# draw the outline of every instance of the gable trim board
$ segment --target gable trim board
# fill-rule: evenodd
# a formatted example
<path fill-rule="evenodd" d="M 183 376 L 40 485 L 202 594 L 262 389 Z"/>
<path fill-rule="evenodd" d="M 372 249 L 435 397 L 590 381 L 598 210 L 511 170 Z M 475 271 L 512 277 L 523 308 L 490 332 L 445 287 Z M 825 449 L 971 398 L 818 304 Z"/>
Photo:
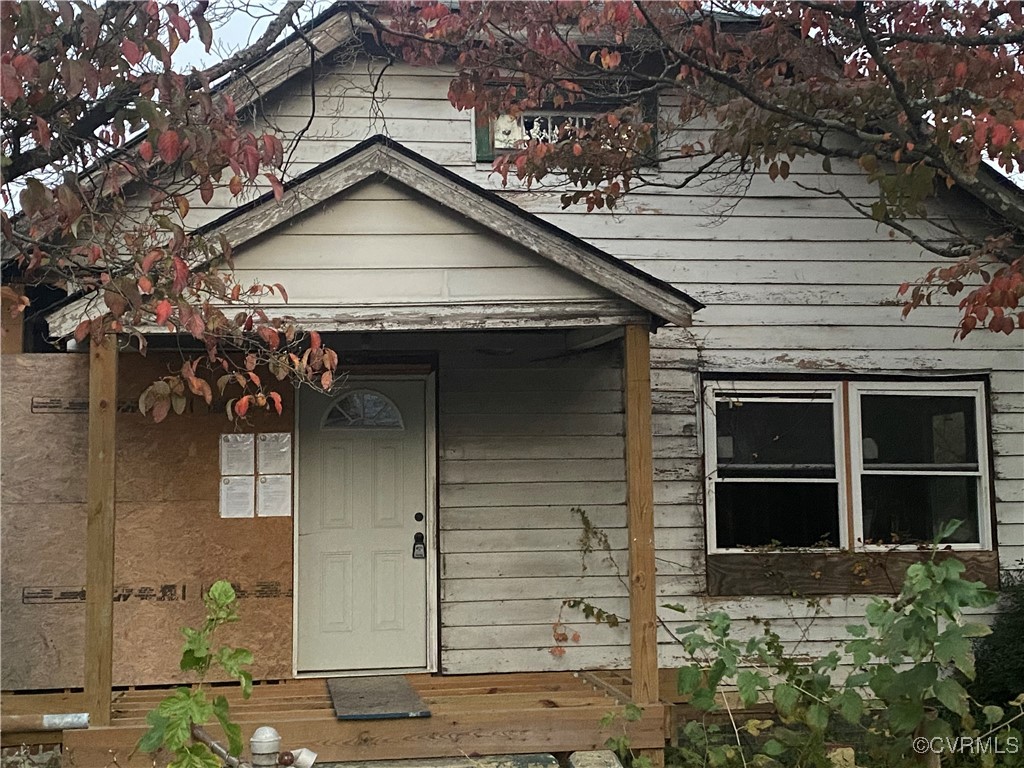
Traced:
<path fill-rule="evenodd" d="M 236 251 L 263 234 L 375 176 L 396 181 L 452 212 L 609 292 L 653 316 L 650 323 L 655 327 L 669 323 L 689 327 L 692 313 L 704 305 L 678 289 L 564 231 L 382 135 L 376 135 L 291 181 L 278 203 L 270 192 L 200 229 L 196 233 L 224 235 Z M 332 327 L 345 330 L 452 327 L 452 321 L 443 319 L 444 309 L 458 317 L 460 302 L 451 302 L 442 306 L 422 305 L 408 323 L 400 319 L 389 319 L 363 307 L 332 307 L 329 317 L 323 317 L 323 307 L 309 317 L 290 311 L 300 322 L 310 321 L 318 327 Z M 574 305 L 557 308 L 548 303 L 525 302 L 517 309 L 507 313 L 499 325 L 516 325 L 518 320 L 551 318 L 552 325 L 595 324 L 595 315 L 618 325 L 636 321 L 638 314 L 608 303 L 578 302 Z M 94 297 L 85 296 L 53 312 L 48 318 L 52 336 L 69 335 L 82 317 L 86 302 Z M 481 311 L 467 309 L 463 313 L 478 318 Z M 364 327 L 349 327 L 350 320 L 358 326 L 361 319 Z"/>

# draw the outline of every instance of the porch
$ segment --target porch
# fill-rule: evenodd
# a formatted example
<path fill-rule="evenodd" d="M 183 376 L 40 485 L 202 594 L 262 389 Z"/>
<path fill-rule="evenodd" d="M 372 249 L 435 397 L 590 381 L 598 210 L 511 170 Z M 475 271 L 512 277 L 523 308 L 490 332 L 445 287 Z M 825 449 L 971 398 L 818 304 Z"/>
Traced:
<path fill-rule="evenodd" d="M 370 142 L 289 192 L 286 205 L 240 209 L 218 227 L 236 246 L 236 279 L 288 284 L 287 314 L 341 353 L 344 373 L 373 397 L 403 400 L 389 382 L 417 379 L 419 389 L 405 400 L 411 420 L 400 448 L 417 474 L 399 472 L 400 461 L 379 464 L 420 490 L 385 508 L 415 521 L 416 531 L 389 548 L 418 573 L 426 615 L 404 623 L 420 634 L 398 644 L 364 639 L 321 643 L 341 660 L 306 660 L 304 627 L 364 627 L 388 624 L 338 618 L 351 601 L 333 601 L 334 624 L 304 617 L 301 597 L 340 593 L 306 582 L 299 564 L 328 562 L 302 553 L 300 542 L 321 540 L 302 523 L 317 519 L 319 479 L 305 474 L 312 462 L 294 460 L 291 503 L 268 515 L 221 504 L 221 474 L 255 476 L 252 471 L 218 472 L 224 401 L 188 411 L 179 427 L 151 424 L 120 408 L 159 375 L 161 338 L 180 356 L 177 339 L 154 333 L 146 361 L 119 354 L 114 338 L 92 340 L 87 371 L 63 378 L 88 407 L 84 495 L 69 495 L 79 514 L 81 557 L 57 583 L 53 573 L 26 575 L 23 584 L 83 583 L 67 600 L 84 602 L 74 631 L 35 633 L 67 642 L 67 654 L 43 647 L 11 689 L 85 687 L 80 711 L 90 713 L 90 729 L 66 735 L 77 766 L 108 765 L 112 748 L 127 755 L 143 728 L 143 714 L 161 693 L 116 689 L 178 682 L 178 627 L 196 624 L 201 589 L 221 577 L 243 586 L 245 627 L 235 626 L 223 639 L 254 650 L 254 677 L 264 680 L 387 669 L 397 673 L 444 672 L 446 677 L 415 676 L 439 702 L 429 722 L 343 724 L 332 718 L 320 680 L 270 684 L 240 709 L 244 726 L 273 723 L 289 746 L 308 746 L 327 760 L 589 749 L 626 730 L 635 748 L 651 751 L 664 743 L 663 709 L 658 699 L 649 331 L 669 322 L 686 325 L 698 302 L 391 143 Z M 294 436 L 298 454 L 371 456 L 344 435 L 323 440 L 327 417 L 301 421 L 313 412 L 281 384 L 286 413 L 300 415 L 291 425 L 264 413 L 254 413 L 242 431 Z M 577 596 L 607 600 L 628 623 L 587 627 L 562 655 L 550 651 L 563 600 Z M 624 697 L 567 669 L 630 668 L 630 700 L 646 708 L 639 723 L 600 728 L 600 719 Z M 348 663 L 350 649 L 425 650 L 426 659 Z M 22 601 L 12 606 L 27 629 L 47 617 L 66 628 L 64 601 L 45 610 Z M 581 522 L 611 530 L 607 554 L 579 546 Z M 51 332 L 61 335 L 82 307 L 68 306 L 50 317 Z M 185 536 L 154 536 L 157 531 L 177 530 L 184 508 L 191 510 Z M 321 478 L 340 478 L 345 463 L 321 461 Z M 49 587 L 38 594 L 52 602 L 65 594 Z M 127 589 L 115 606 L 107 597 L 121 584 Z M 47 416 L 55 433 L 66 434 L 66 424 Z M 154 600 L 153 585 L 167 588 L 167 600 Z M 32 435 L 39 435 L 43 416 L 32 416 Z M 356 562 L 342 551 L 330 563 Z M 370 590 L 351 587 L 369 605 Z M 39 551 L 63 552 L 49 541 Z"/>
<path fill-rule="evenodd" d="M 318 762 L 561 752 L 604 748 L 605 739 L 625 733 L 634 749 L 660 749 L 664 743 L 664 706 L 660 703 L 645 704 L 640 720 L 628 723 L 622 715 L 606 728 L 600 722 L 610 712 L 622 713 L 626 698 L 591 673 L 548 672 L 449 676 L 407 675 L 407 679 L 431 710 L 430 718 L 358 721 L 337 721 L 323 679 L 298 679 L 257 684 L 249 701 L 243 700 L 236 685 L 216 690 L 229 698 L 234 719 L 240 723 L 245 739 L 260 725 L 271 724 L 281 733 L 283 749 L 306 747 L 318 753 Z M 19 715 L 54 703 L 73 708 L 85 702 L 82 693 L 4 696 L 4 744 L 62 742 L 68 764 L 81 768 L 101 768 L 115 762 L 120 767 L 152 765 L 152 756 L 132 753 L 145 728 L 145 716 L 167 693 L 168 689 L 150 688 L 114 692 L 110 726 L 50 733 L 30 732 L 31 716 Z"/>

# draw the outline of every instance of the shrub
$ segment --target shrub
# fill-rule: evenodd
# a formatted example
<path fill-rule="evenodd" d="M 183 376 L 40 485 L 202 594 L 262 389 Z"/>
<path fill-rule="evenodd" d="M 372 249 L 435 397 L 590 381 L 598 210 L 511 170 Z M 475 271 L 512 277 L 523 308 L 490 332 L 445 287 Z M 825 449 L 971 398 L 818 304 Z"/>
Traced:
<path fill-rule="evenodd" d="M 977 677 L 969 688 L 972 696 L 982 703 L 1003 706 L 1024 692 L 1024 578 L 1004 588 L 999 603 L 1000 610 L 992 626 L 992 633 L 977 641 L 975 648 Z"/>

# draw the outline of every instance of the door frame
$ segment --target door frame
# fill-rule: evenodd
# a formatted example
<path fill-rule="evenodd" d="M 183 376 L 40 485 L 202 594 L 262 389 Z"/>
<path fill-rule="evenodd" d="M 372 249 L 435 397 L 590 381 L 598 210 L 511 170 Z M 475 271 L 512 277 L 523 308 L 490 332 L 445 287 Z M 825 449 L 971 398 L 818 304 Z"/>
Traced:
<path fill-rule="evenodd" d="M 298 392 L 294 400 L 293 447 L 293 514 L 292 564 L 293 574 L 292 597 L 292 639 L 291 672 L 293 678 L 321 678 L 339 676 L 349 677 L 412 673 L 436 673 L 440 667 L 440 616 L 438 495 L 437 465 L 438 461 L 436 371 L 432 370 L 428 373 L 409 373 L 407 367 L 396 365 L 393 373 L 387 370 L 388 366 L 373 366 L 373 372 L 360 373 L 357 365 L 346 378 L 346 382 L 391 380 L 396 381 L 424 381 L 425 526 L 427 550 L 425 595 L 426 599 L 426 667 L 327 672 L 298 672 L 298 608 L 299 572 L 298 568 L 299 530 L 298 520 L 301 513 L 298 476 L 301 440 L 299 434 L 301 398 Z"/>

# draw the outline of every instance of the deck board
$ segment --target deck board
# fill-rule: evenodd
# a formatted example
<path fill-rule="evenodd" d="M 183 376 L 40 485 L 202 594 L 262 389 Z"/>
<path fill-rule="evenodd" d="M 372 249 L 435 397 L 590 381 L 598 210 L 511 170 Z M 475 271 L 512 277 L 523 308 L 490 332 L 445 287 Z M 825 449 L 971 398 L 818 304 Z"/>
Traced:
<path fill-rule="evenodd" d="M 599 721 L 609 712 L 622 710 L 622 703 L 607 688 L 571 671 L 452 676 L 408 675 L 409 682 L 430 707 L 433 717 L 420 719 L 337 721 L 323 679 L 303 679 L 256 685 L 251 699 L 243 700 L 237 687 L 213 687 L 212 693 L 226 696 L 246 738 L 258 725 L 271 724 L 280 731 L 284 748 L 308 747 L 319 754 L 318 762 L 400 759 L 559 752 L 603 748 L 607 737 L 621 735 L 624 726 L 634 748 L 658 748 L 665 741 L 664 708 L 661 704 L 647 706 L 640 721 L 626 724 L 622 718 L 604 729 Z M 132 754 L 136 742 L 145 731 L 145 714 L 168 693 L 164 689 L 118 691 L 113 707 L 112 726 L 63 733 L 64 745 L 76 768 L 104 768 L 116 760 L 119 768 L 150 768 L 153 764 L 148 755 Z"/>

